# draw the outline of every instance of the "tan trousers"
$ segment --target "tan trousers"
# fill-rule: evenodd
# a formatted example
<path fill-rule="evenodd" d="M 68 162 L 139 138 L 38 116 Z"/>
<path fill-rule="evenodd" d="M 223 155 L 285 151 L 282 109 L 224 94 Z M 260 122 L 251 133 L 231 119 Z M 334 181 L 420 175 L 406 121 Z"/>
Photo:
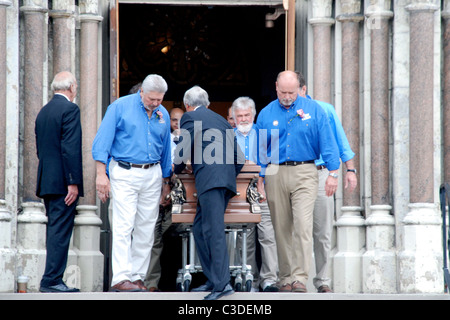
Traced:
<path fill-rule="evenodd" d="M 281 285 L 298 281 L 306 284 L 312 257 L 312 244 L 313 212 L 318 190 L 318 173 L 315 164 L 305 164 L 294 166 L 287 166 L 269 165 L 265 175 L 266 187 L 266 193 L 276 237 L 279 267 L 279 277 Z"/>
<path fill-rule="evenodd" d="M 334 196 L 328 197 L 325 191 L 325 186 L 329 173 L 328 169 L 322 169 L 318 171 L 319 179 L 319 184 L 317 200 L 316 199 L 313 217 L 314 225 L 313 230 L 314 252 L 316 271 L 316 275 L 313 280 L 313 284 L 317 288 L 323 285 L 331 286 L 331 281 L 329 277 L 331 245 L 331 240 L 333 228 L 334 216 Z"/>

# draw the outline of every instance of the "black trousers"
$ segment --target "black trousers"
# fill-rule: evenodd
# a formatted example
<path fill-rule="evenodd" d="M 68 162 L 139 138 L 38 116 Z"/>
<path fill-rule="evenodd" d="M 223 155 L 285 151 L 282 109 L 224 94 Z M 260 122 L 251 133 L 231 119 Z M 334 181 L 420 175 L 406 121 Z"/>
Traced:
<path fill-rule="evenodd" d="M 44 201 L 48 220 L 46 238 L 46 248 L 47 250 L 45 271 L 40 284 L 43 287 L 47 287 L 57 285 L 63 283 L 62 279 L 67 263 L 69 245 L 74 225 L 74 221 L 78 199 L 71 206 L 67 206 L 64 201 L 66 195 L 50 195 L 44 197 Z"/>
<path fill-rule="evenodd" d="M 193 231 L 199 259 L 201 263 L 204 275 L 208 278 L 209 284 L 213 286 L 213 291 L 222 291 L 230 281 L 229 260 L 225 232 L 224 214 L 229 200 L 234 194 L 226 188 L 214 188 L 199 195 L 195 220 L 194 219 Z"/>

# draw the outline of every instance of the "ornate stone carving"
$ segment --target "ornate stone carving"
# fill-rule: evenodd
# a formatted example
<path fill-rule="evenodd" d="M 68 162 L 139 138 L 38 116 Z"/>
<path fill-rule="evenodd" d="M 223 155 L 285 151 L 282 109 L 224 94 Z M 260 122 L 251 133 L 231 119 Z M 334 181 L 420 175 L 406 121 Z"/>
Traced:
<path fill-rule="evenodd" d="M 332 1 L 330 0 L 313 0 L 312 3 L 312 9 L 313 15 L 312 13 L 313 18 L 327 18 L 331 17 L 332 13 Z"/>

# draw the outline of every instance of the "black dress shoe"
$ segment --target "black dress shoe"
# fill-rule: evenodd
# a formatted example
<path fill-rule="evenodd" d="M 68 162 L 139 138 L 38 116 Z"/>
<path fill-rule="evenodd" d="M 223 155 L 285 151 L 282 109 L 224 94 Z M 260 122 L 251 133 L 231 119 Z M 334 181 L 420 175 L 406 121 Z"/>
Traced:
<path fill-rule="evenodd" d="M 206 283 L 196 288 L 194 288 L 190 291 L 193 292 L 211 292 L 213 288 L 213 286 L 208 283 Z"/>
<path fill-rule="evenodd" d="M 277 284 L 273 284 L 266 286 L 263 291 L 264 292 L 279 292 L 279 288 L 275 285 Z"/>
<path fill-rule="evenodd" d="M 64 283 L 56 285 L 45 287 L 41 286 L 40 288 L 40 292 L 45 293 L 67 293 L 80 292 L 80 290 L 76 288 L 71 288 L 67 287 Z"/>
<path fill-rule="evenodd" d="M 224 291 L 220 291 L 212 292 L 203 299 L 206 300 L 217 300 L 225 296 L 227 296 L 235 293 L 235 292 L 231 286 L 230 284 L 227 284 L 223 290 Z"/>

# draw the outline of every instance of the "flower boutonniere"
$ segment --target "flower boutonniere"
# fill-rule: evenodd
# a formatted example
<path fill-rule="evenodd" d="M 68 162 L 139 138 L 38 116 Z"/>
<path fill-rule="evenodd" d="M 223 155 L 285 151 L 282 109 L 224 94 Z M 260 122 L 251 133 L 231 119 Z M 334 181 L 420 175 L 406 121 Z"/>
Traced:
<path fill-rule="evenodd" d="M 159 110 L 157 111 L 156 112 L 156 117 L 159 121 L 161 123 L 165 123 L 162 112 Z"/>
<path fill-rule="evenodd" d="M 294 118 L 299 117 L 303 119 L 305 117 L 305 113 L 304 113 L 303 109 L 300 109 L 296 111 L 297 113 L 294 117 L 289 120 L 289 124 Z"/>

